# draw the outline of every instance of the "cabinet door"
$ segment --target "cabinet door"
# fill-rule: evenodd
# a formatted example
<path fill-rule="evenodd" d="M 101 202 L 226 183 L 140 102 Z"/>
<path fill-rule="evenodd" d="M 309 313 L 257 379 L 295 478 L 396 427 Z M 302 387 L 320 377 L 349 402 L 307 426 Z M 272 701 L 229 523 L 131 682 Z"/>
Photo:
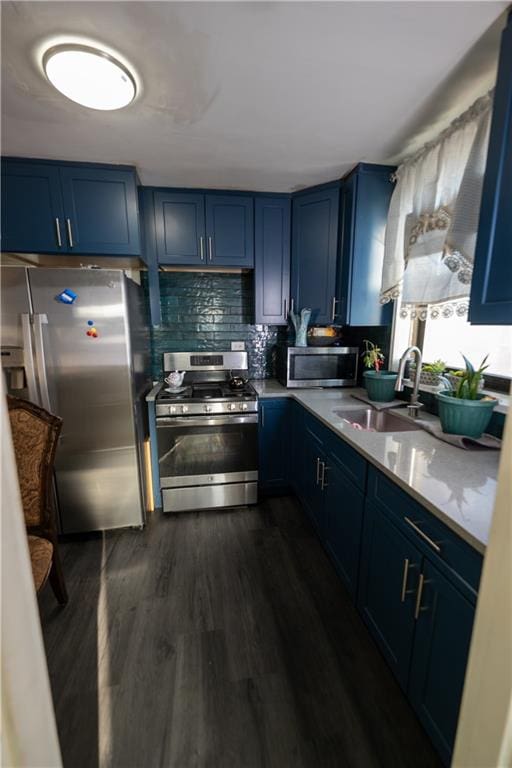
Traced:
<path fill-rule="evenodd" d="M 132 171 L 68 166 L 61 166 L 60 171 L 66 221 L 67 247 L 70 253 L 85 254 L 124 255 L 140 255 L 140 245 L 137 191 L 135 176 Z"/>
<path fill-rule="evenodd" d="M 292 247 L 292 278 L 291 297 L 294 302 L 295 312 L 307 307 L 312 310 L 311 323 L 324 324 L 333 322 L 335 314 L 337 251 L 339 192 L 338 188 L 331 188 L 326 190 L 298 196 L 293 200 Z"/>
<path fill-rule="evenodd" d="M 363 618 L 403 689 L 407 688 L 407 683 L 414 631 L 414 601 L 420 572 L 421 554 L 398 530 L 388 519 L 366 500 L 360 573 L 358 604 Z"/>
<path fill-rule="evenodd" d="M 162 264 L 193 265 L 197 266 L 206 265 L 206 246 L 205 231 L 204 194 L 160 192 L 154 191 L 154 200 L 157 261 Z"/>
<path fill-rule="evenodd" d="M 306 511 L 319 536 L 323 539 L 325 528 L 325 495 L 321 485 L 321 476 L 322 462 L 326 462 L 326 455 L 321 444 L 307 428 L 304 432 L 302 478 L 302 501 Z"/>
<path fill-rule="evenodd" d="M 355 599 L 357 591 L 358 573 L 364 506 L 364 495 L 346 478 L 342 469 L 329 456 L 329 463 L 325 471 L 325 507 L 325 540 L 326 546 L 334 561 L 337 570 L 350 593 Z"/>
<path fill-rule="evenodd" d="M 294 400 L 290 401 L 290 457 L 288 473 L 289 475 L 289 484 L 301 501 L 303 497 L 303 491 L 302 487 L 303 483 L 304 451 L 304 411 L 302 406 Z"/>
<path fill-rule="evenodd" d="M 508 19 L 508 24 L 503 33 L 499 63 L 486 168 L 483 187 L 469 311 L 470 322 L 474 324 L 495 325 L 512 324 L 512 260 L 511 256 L 512 228 L 511 203 L 512 197 L 512 13 Z"/>
<path fill-rule="evenodd" d="M 281 198 L 255 198 L 255 323 L 260 324 L 287 325 L 288 318 L 290 283 L 290 200 Z"/>
<path fill-rule="evenodd" d="M 64 219 L 58 166 L 49 164 L 23 163 L 2 161 L 2 243 L 1 247 L 3 251 L 32 252 L 62 252 L 66 250 L 66 244 L 64 230 Z"/>
<path fill-rule="evenodd" d="M 285 399 L 268 400 L 260 400 L 259 409 L 260 414 L 259 433 L 259 485 L 264 490 L 278 490 L 286 488 L 288 481 L 288 466 L 290 443 L 289 401 Z"/>
<path fill-rule="evenodd" d="M 206 218 L 207 258 L 208 264 L 239 267 L 254 267 L 254 233 L 253 198 L 245 196 L 211 195 L 206 195 L 205 200 Z"/>
<path fill-rule="evenodd" d="M 381 305 L 379 300 L 380 284 L 384 252 L 384 239 L 389 203 L 394 187 L 389 177 L 394 167 L 363 165 L 349 176 L 343 184 L 342 195 L 342 211 L 341 260 L 339 307 L 338 319 L 341 323 L 353 326 L 374 326 L 390 324 L 392 317 L 392 304 Z"/>
<path fill-rule="evenodd" d="M 474 618 L 474 606 L 425 558 L 422 571 L 425 580 L 422 592 L 420 609 L 417 622 L 409 685 L 409 696 L 418 715 L 445 763 L 449 764 L 454 743 Z"/>

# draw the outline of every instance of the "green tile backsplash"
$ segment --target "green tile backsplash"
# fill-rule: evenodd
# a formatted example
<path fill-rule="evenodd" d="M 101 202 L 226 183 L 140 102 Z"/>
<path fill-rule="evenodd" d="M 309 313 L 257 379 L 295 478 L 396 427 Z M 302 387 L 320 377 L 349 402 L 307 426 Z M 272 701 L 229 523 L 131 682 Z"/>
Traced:
<path fill-rule="evenodd" d="M 219 351 L 229 349 L 231 341 L 244 341 L 249 355 L 249 370 L 251 378 L 266 378 L 274 376 L 273 349 L 280 338 L 286 338 L 286 328 L 254 324 L 254 293 L 252 273 L 172 272 L 161 272 L 160 277 L 162 325 L 152 329 L 152 374 L 154 379 L 162 379 L 162 353 L 166 351 Z M 148 293 L 147 273 L 142 273 L 142 283 L 147 297 Z"/>

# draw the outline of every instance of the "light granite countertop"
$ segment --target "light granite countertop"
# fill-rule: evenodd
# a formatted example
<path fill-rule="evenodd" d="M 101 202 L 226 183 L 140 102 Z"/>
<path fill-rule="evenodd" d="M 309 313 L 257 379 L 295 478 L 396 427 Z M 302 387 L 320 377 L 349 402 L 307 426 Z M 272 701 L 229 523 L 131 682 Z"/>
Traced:
<path fill-rule="evenodd" d="M 290 397 L 295 399 L 333 431 L 443 522 L 480 553 L 485 553 L 494 506 L 500 452 L 491 450 L 465 450 L 442 442 L 423 430 L 385 433 L 355 430 L 342 420 L 334 411 L 338 409 L 359 409 L 365 405 L 350 395 L 365 392 L 359 389 L 287 389 L 274 380 L 257 380 L 252 382 L 260 398 L 279 397 Z M 422 414 L 422 418 L 436 420 L 436 417 Z"/>

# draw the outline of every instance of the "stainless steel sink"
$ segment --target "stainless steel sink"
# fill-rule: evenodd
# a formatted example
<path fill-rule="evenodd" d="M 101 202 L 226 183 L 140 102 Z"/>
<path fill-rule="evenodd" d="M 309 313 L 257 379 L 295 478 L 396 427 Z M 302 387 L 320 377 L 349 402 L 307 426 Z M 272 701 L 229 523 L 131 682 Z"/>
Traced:
<path fill-rule="evenodd" d="M 370 408 L 363 409 L 343 410 L 334 410 L 333 413 L 349 426 L 355 429 L 363 431 L 389 432 L 416 431 L 422 429 L 412 421 L 390 413 L 386 410 L 377 410 Z"/>

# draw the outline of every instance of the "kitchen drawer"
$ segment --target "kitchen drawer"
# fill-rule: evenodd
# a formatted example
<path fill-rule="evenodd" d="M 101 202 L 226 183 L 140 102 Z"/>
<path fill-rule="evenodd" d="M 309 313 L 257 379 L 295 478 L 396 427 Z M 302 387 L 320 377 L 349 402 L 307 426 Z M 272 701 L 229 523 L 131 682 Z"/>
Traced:
<path fill-rule="evenodd" d="M 368 473 L 368 483 L 367 496 L 375 505 L 398 522 L 401 528 L 420 549 L 434 562 L 444 568 L 445 572 L 459 582 L 460 588 L 465 586 L 469 596 L 475 601 L 480 579 L 483 558 L 479 553 L 382 473 L 370 465 Z M 413 523 L 424 535 L 416 531 L 407 519 Z"/>

